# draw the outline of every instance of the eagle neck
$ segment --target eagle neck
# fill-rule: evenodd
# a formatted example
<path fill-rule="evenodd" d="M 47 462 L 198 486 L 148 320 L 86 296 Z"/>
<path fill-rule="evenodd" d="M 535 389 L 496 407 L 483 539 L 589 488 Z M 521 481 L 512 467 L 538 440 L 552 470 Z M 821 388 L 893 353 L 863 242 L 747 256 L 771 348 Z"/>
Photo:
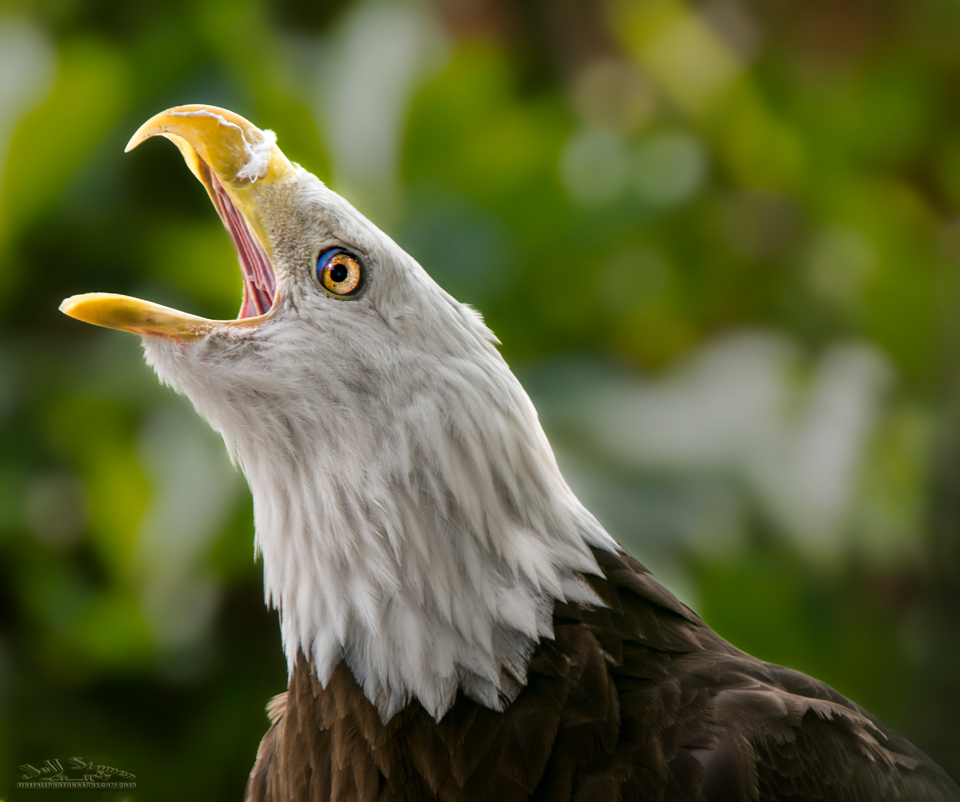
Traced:
<path fill-rule="evenodd" d="M 454 702 L 458 691 L 496 711 L 514 699 L 526 682 L 527 666 L 537 642 L 553 636 L 552 615 L 555 601 L 595 603 L 597 599 L 581 575 L 599 572 L 590 547 L 613 550 L 616 545 L 565 484 L 532 404 L 491 343 L 484 343 L 476 352 L 426 360 L 415 352 L 357 370 L 311 374 L 309 363 L 292 377 L 286 372 L 214 385 L 209 381 L 210 363 L 183 368 L 184 355 L 157 368 L 163 378 L 186 394 L 225 440 L 246 475 L 254 498 L 255 548 L 263 558 L 266 602 L 280 612 L 283 643 L 291 672 L 301 652 L 308 656 L 322 684 L 343 660 L 385 722 L 414 699 L 439 720 Z"/>

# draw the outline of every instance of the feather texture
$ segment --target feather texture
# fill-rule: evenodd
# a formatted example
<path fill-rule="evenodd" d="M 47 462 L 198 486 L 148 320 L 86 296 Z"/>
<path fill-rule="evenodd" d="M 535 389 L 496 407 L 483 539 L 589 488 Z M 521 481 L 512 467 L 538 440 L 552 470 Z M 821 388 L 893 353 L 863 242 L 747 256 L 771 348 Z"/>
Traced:
<path fill-rule="evenodd" d="M 615 549 L 614 541 L 572 493 L 560 473 L 532 403 L 496 349 L 495 339 L 478 314 L 443 292 L 415 262 L 346 203 L 303 170 L 303 185 L 288 189 L 294 209 L 303 228 L 273 244 L 280 256 L 274 316 L 257 330 L 216 332 L 190 348 L 168 340 L 144 338 L 146 357 L 161 379 L 186 395 L 222 437 L 246 475 L 254 497 L 256 548 L 263 554 L 267 602 L 280 610 L 283 640 L 291 671 L 301 652 L 309 656 L 321 683 L 344 660 L 385 722 L 414 697 L 438 718 L 448 710 L 459 689 L 494 710 L 513 699 L 524 684 L 527 663 L 539 638 L 551 634 L 553 601 L 593 601 L 592 591 L 578 577 L 598 570 L 589 547 Z M 372 273 L 359 302 L 333 301 L 316 288 L 316 277 L 301 274 L 331 236 L 339 242 L 363 243 L 363 259 Z"/>
<path fill-rule="evenodd" d="M 957 802 L 960 789 L 926 757 L 848 700 L 810 677 L 754 659 L 727 644 L 660 586 L 630 556 L 595 550 L 603 576 L 584 576 L 604 603 L 603 608 L 559 603 L 553 613 L 554 637 L 541 640 L 529 663 L 527 685 L 506 710 L 495 712 L 460 694 L 440 723 L 414 701 L 384 725 L 345 664 L 340 662 L 324 687 L 302 654 L 292 675 L 284 710 L 263 739 L 246 795 L 247 802 L 487 801 L 600 802 L 771 802 L 775 800 L 850 802 Z"/>

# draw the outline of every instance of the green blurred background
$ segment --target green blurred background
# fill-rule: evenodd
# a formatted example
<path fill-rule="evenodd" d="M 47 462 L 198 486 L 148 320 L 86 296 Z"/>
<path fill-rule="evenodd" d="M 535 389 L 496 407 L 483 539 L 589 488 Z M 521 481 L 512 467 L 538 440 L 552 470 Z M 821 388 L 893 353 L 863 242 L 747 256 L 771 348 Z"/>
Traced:
<path fill-rule="evenodd" d="M 277 132 L 283 150 L 346 196 L 413 254 L 445 289 L 482 311 L 537 404 L 569 481 L 610 531 L 727 639 L 761 657 L 812 673 L 871 710 L 960 777 L 960 385 L 957 377 L 960 300 L 960 3 L 953 1 L 620 0 L 266 3 L 255 0 L 26 0 L 0 5 L 0 800 L 62 798 L 66 792 L 11 791 L 23 764 L 77 755 L 136 773 L 137 793 L 83 792 L 89 798 L 239 800 L 267 721 L 262 706 L 287 680 L 276 619 L 262 604 L 261 566 L 253 561 L 250 499 L 223 448 L 183 399 L 156 384 L 131 336 L 81 325 L 56 312 L 62 297 L 92 289 L 133 294 L 209 317 L 235 317 L 242 287 L 232 246 L 205 194 L 169 144 L 153 140 L 125 157 L 122 146 L 142 121 L 172 104 L 203 102 L 228 107 Z"/>

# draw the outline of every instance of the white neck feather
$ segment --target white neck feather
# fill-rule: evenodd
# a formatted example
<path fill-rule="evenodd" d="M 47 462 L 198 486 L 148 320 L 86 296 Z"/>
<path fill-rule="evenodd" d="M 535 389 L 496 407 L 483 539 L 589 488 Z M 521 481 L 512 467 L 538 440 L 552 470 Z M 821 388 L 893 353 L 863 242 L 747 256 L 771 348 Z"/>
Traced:
<path fill-rule="evenodd" d="M 344 660 L 385 721 L 415 698 L 438 720 L 451 707 L 458 689 L 492 709 L 500 709 L 525 685 L 528 659 L 539 638 L 552 636 L 553 600 L 599 601 L 577 574 L 599 572 L 589 547 L 614 548 L 614 543 L 564 483 L 530 400 L 489 341 L 470 343 L 469 352 L 426 358 L 412 349 L 337 370 L 314 371 L 309 360 L 293 361 L 280 355 L 317 347 L 302 324 L 278 328 L 255 376 L 221 344 L 184 349 L 159 340 L 145 340 L 146 356 L 162 380 L 187 395 L 223 438 L 245 472 L 255 501 L 256 548 L 263 554 L 266 601 L 280 610 L 284 647 L 291 670 L 301 651 L 313 660 L 320 681 L 325 683 L 339 660 Z"/>

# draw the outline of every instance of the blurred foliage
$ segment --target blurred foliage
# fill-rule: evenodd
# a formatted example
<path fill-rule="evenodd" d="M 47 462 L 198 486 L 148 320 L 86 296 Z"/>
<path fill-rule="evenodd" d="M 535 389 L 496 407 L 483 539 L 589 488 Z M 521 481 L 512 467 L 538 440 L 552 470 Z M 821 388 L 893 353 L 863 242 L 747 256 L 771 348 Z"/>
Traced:
<path fill-rule="evenodd" d="M 537 403 L 570 482 L 609 528 L 715 628 L 742 649 L 814 674 L 862 704 L 960 776 L 960 635 L 960 386 L 957 382 L 960 240 L 959 4 L 944 0 L 785 3 L 781 0 L 570 0 L 558 4 L 480 0 L 409 3 L 218 0 L 124 3 L 113 0 L 7 0 L 0 15 L 0 797 L 51 798 L 56 792 L 12 791 L 21 764 L 79 755 L 136 773 L 139 799 L 239 799 L 266 722 L 261 705 L 286 685 L 276 617 L 262 606 L 261 567 L 253 562 L 250 499 L 214 435 L 143 366 L 134 338 L 81 326 L 56 312 L 62 297 L 90 290 L 126 292 L 214 318 L 236 315 L 241 285 L 228 237 L 175 150 L 152 141 L 125 158 L 122 145 L 143 120 L 167 106 L 196 101 L 228 107 L 277 132 L 283 150 L 347 196 L 410 251 L 446 289 L 483 312 Z"/>

